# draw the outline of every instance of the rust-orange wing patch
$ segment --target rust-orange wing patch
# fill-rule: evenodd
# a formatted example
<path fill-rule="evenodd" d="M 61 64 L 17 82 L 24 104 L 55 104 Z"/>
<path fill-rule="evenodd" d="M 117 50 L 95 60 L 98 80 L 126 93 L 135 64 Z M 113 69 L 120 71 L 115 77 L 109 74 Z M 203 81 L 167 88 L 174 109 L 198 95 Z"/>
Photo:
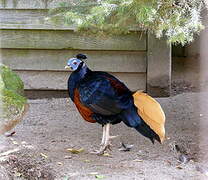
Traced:
<path fill-rule="evenodd" d="M 89 122 L 93 123 L 97 122 L 96 121 L 92 119 L 92 115 L 93 113 L 90 109 L 86 107 L 80 102 L 80 98 L 79 91 L 76 89 L 75 88 L 74 95 L 74 102 L 78 110 L 84 119 Z"/>

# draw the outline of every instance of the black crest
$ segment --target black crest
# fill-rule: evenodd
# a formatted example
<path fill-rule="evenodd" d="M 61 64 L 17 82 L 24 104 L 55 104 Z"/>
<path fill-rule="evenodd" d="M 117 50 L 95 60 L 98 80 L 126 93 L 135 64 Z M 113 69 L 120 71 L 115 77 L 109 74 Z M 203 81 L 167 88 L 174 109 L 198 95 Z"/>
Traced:
<path fill-rule="evenodd" d="M 87 56 L 83 54 L 78 54 L 77 53 L 76 58 L 81 60 L 86 59 L 87 59 Z"/>

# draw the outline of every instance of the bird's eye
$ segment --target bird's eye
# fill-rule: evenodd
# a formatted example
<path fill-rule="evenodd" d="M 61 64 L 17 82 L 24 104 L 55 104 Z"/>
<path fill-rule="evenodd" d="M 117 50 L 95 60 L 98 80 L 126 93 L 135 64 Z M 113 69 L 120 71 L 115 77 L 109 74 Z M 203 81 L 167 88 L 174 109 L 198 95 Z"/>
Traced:
<path fill-rule="evenodd" d="M 77 62 L 73 62 L 74 65 L 77 65 Z"/>

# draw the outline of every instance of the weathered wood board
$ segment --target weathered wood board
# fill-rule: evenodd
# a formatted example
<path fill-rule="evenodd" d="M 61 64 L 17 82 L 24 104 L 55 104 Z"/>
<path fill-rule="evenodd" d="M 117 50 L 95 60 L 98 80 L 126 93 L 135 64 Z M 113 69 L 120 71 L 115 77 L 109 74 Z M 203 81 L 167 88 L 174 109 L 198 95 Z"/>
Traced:
<path fill-rule="evenodd" d="M 39 9 L 52 8 L 57 7 L 60 2 L 66 2 L 66 0 L 1 0 L 0 3 L 0 8 L 21 9 Z"/>
<path fill-rule="evenodd" d="M 52 71 L 15 71 L 23 80 L 25 85 L 25 89 L 28 90 L 66 90 L 67 88 L 67 81 L 70 74 L 70 72 Z M 111 73 L 117 77 L 122 81 L 127 84 L 127 85 L 131 90 L 135 90 L 139 89 L 144 90 L 146 89 L 146 74 L 144 73 Z"/>
<path fill-rule="evenodd" d="M 103 38 L 94 37 L 89 35 L 82 35 L 75 32 L 71 30 L 31 30 L 25 30 L 1 29 L 0 34 L 1 44 L 1 48 L 12 48 L 35 49 L 74 49 L 97 50 L 131 50 L 135 51 L 142 50 L 146 50 L 146 37 L 144 33 L 141 37 L 139 32 L 137 33 L 128 34 L 124 36 L 114 36 Z"/>
<path fill-rule="evenodd" d="M 57 30 L 71 30 L 75 29 L 75 26 L 71 25 L 65 25 L 63 21 L 60 20 L 58 24 L 51 21 L 49 17 L 50 17 L 49 10 L 47 9 L 0 9 L 0 13 L 1 27 L 3 29 L 46 29 L 52 30 L 50 29 Z"/>
<path fill-rule="evenodd" d="M 170 95 L 171 81 L 171 49 L 170 44 L 167 44 L 166 38 L 156 39 L 152 34 L 148 34 L 148 44 L 147 59 L 148 63 L 147 70 L 147 91 L 153 96 L 168 96 Z"/>
<path fill-rule="evenodd" d="M 91 69 L 99 71 L 118 72 L 141 72 L 146 73 L 146 52 L 119 51 L 80 51 L 74 50 L 76 51 L 66 50 L 42 50 L 36 49 L 38 50 L 32 49 L 1 49 L 1 56 L 2 62 L 10 67 L 15 70 L 43 70 L 64 71 L 65 66 L 68 59 L 79 53 L 86 54 L 88 58 L 86 62 Z"/>
<path fill-rule="evenodd" d="M 15 25 L 20 24 L 18 25 L 26 24 L 30 25 L 32 24 L 36 24 L 41 25 L 44 21 L 44 20 L 48 14 L 48 10 L 44 9 L 30 9 L 32 10 L 26 9 L 0 9 L 0 17 L 2 25 L 7 24 Z"/>

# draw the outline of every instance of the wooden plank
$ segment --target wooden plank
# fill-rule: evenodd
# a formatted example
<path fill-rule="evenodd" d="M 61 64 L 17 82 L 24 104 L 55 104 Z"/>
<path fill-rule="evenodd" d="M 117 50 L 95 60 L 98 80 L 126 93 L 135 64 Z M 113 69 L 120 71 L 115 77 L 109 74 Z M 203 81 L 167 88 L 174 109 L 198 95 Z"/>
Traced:
<path fill-rule="evenodd" d="M 148 42 L 147 63 L 147 92 L 153 96 L 168 96 L 170 95 L 171 81 L 171 45 L 168 45 L 166 40 L 165 38 L 157 39 L 156 39 L 154 35 L 150 34 L 148 34 Z"/>
<path fill-rule="evenodd" d="M 130 33 L 132 34 L 125 35 L 106 37 L 100 38 L 88 35 L 82 35 L 73 31 L 59 30 L 61 31 L 49 30 L 18 30 L 4 29 L 0 31 L 1 48 L 12 48 L 35 49 L 74 49 L 97 50 L 131 50 L 135 51 L 142 50 L 146 50 L 146 35 L 144 34 L 140 38 L 140 32 Z"/>
<path fill-rule="evenodd" d="M 42 29 L 65 30 L 72 30 L 76 28 L 74 26 L 64 25 L 64 23 L 60 23 L 57 25 L 50 21 L 51 20 L 46 20 L 46 17 L 49 16 L 48 11 L 50 10 L 46 9 L 0 9 L 1 29 Z"/>
<path fill-rule="evenodd" d="M 79 53 L 86 54 L 88 58 L 86 62 L 91 69 L 100 71 L 117 72 L 146 72 L 146 52 L 132 52 L 124 51 L 126 52 L 118 51 L 85 51 L 79 52 L 81 51 L 57 50 L 43 50 L 11 49 L 1 49 L 1 58 L 4 64 L 5 64 L 16 70 L 46 70 L 63 71 L 65 66 L 68 59 Z"/>
<path fill-rule="evenodd" d="M 44 17 L 45 18 L 48 14 L 48 10 L 44 9 L 40 10 L 36 9 L 37 10 L 30 10 L 26 9 L 20 10 L 22 9 L 18 10 L 6 9 L 1 9 L 0 12 L 1 25 L 6 24 L 18 25 L 19 24 L 43 24 Z"/>
<path fill-rule="evenodd" d="M 15 71 L 22 79 L 24 82 L 26 91 L 27 90 L 66 90 L 67 88 L 67 81 L 70 74 L 70 72 L 64 72 L 44 71 Z M 111 73 L 125 83 L 133 91 L 138 89 L 145 90 L 146 88 L 146 74 L 144 73 Z"/>
<path fill-rule="evenodd" d="M 0 3 L 0 8 L 7 8 L 20 9 L 24 8 L 25 9 L 38 9 L 49 8 L 53 8 L 58 6 L 58 3 L 62 2 L 66 2 L 66 0 L 1 0 Z"/>
<path fill-rule="evenodd" d="M 16 29 L 25 30 L 32 30 L 30 29 L 35 30 L 69 30 L 74 31 L 75 29 L 75 27 L 73 26 L 63 26 L 59 25 L 47 24 L 40 24 L 36 23 L 38 24 L 1 24 L 1 29 L 8 29 L 12 30 L 10 29 L 18 30 Z"/>

